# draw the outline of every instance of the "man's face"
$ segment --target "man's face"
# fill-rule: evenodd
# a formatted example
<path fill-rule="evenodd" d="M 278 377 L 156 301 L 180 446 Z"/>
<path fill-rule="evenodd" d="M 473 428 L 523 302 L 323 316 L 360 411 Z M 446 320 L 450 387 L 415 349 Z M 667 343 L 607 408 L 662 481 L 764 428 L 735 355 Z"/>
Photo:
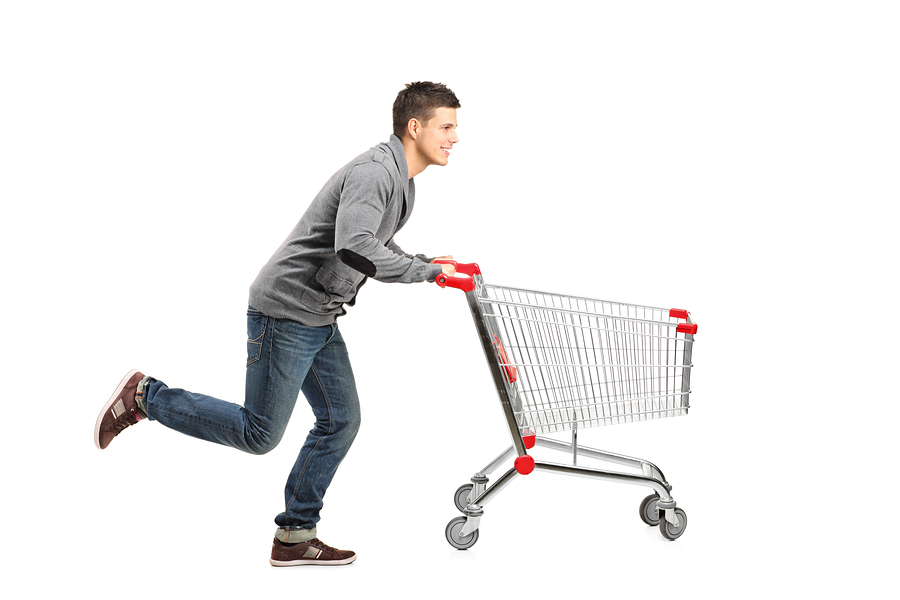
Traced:
<path fill-rule="evenodd" d="M 434 116 L 425 124 L 420 124 L 419 134 L 416 140 L 416 146 L 421 156 L 425 159 L 427 164 L 447 165 L 451 149 L 459 140 L 455 131 L 457 126 L 456 109 L 444 107 L 436 108 Z"/>

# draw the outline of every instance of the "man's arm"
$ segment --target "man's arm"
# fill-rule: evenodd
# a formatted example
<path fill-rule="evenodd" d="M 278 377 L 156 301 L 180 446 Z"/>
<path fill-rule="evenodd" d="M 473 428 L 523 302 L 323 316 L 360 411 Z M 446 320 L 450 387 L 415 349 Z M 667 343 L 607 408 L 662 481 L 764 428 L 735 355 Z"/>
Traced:
<path fill-rule="evenodd" d="M 391 179 L 382 164 L 374 162 L 355 166 L 345 179 L 335 224 L 335 251 L 343 262 L 367 276 L 385 282 L 419 282 L 433 279 L 445 270 L 439 266 L 384 246 L 377 236 L 391 191 Z"/>
<path fill-rule="evenodd" d="M 387 247 L 397 254 L 411 258 L 416 258 L 430 264 L 434 264 L 436 260 L 453 260 L 452 255 L 441 256 L 433 258 L 426 257 L 424 254 L 418 254 L 414 256 L 405 252 L 392 240 L 387 245 Z M 451 275 L 455 275 L 455 267 L 452 265 L 441 265 L 443 269 L 444 274 Z"/>
<path fill-rule="evenodd" d="M 401 248 L 391 239 L 386 246 L 395 253 L 399 255 L 404 256 L 408 258 L 417 258 L 422 261 L 428 263 L 432 263 L 434 259 L 427 257 L 423 254 L 412 255 L 406 252 Z"/>

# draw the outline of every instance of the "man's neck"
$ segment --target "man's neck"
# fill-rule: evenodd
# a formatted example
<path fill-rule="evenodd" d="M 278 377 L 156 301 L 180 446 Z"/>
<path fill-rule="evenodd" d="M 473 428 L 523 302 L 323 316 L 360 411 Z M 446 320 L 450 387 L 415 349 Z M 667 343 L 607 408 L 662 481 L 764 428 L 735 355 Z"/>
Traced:
<path fill-rule="evenodd" d="M 408 169 L 408 178 L 411 179 L 423 171 L 428 165 L 421 155 L 419 154 L 414 141 L 405 136 L 401 140 L 404 149 L 404 153 Z"/>

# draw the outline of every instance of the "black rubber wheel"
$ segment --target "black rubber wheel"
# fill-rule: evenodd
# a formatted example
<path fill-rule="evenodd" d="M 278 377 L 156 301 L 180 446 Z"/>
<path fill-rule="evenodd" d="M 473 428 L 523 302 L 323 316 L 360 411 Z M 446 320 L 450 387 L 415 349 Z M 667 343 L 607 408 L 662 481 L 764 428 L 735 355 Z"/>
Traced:
<path fill-rule="evenodd" d="M 674 540 L 681 536 L 687 527 L 687 522 L 686 513 L 680 508 L 676 508 L 675 511 L 679 521 L 679 525 L 677 527 L 664 518 L 661 518 L 659 525 L 662 535 L 667 539 Z"/>
<path fill-rule="evenodd" d="M 459 533 L 463 528 L 467 521 L 466 517 L 456 517 L 449 522 L 445 530 L 446 539 L 455 549 L 464 550 L 470 548 L 477 542 L 479 534 L 479 529 L 464 537 L 460 537 Z"/>
<path fill-rule="evenodd" d="M 456 492 L 454 498 L 454 502 L 456 507 L 460 512 L 464 512 L 468 504 L 467 499 L 474 488 L 473 484 L 465 484 L 460 486 Z"/>
<path fill-rule="evenodd" d="M 658 526 L 660 521 L 657 504 L 660 498 L 658 494 L 654 493 L 643 500 L 640 506 L 640 516 L 644 523 L 650 526 Z"/>

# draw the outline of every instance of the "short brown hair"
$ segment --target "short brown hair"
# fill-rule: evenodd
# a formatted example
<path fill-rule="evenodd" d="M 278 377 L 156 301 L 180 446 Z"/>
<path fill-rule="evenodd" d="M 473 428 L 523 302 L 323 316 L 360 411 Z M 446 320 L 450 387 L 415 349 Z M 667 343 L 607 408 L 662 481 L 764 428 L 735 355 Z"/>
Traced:
<path fill-rule="evenodd" d="M 424 82 L 415 82 L 407 84 L 398 94 L 393 105 L 393 133 L 402 139 L 404 133 L 410 120 L 414 118 L 425 124 L 434 116 L 436 109 L 442 107 L 458 109 L 461 105 L 455 94 L 446 86 L 440 83 Z"/>

